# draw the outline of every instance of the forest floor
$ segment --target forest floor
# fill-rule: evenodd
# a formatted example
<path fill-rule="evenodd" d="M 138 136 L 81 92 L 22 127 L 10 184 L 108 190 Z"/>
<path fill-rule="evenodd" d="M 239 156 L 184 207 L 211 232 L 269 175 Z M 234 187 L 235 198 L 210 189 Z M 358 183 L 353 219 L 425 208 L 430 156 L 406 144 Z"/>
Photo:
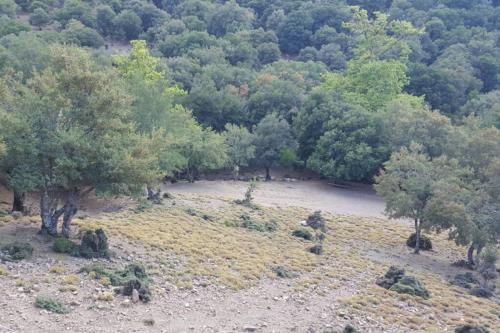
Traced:
<path fill-rule="evenodd" d="M 51 250 L 51 240 L 36 234 L 40 222 L 37 216 L 15 218 L 9 215 L 0 217 L 0 246 L 15 240 L 31 242 L 35 249 L 32 258 L 19 262 L 0 262 L 0 332 L 278 332 L 337 333 L 349 322 L 361 332 L 452 332 L 456 326 L 466 323 L 480 324 L 495 332 L 500 316 L 499 300 L 478 298 L 469 294 L 467 290 L 450 284 L 449 278 L 466 270 L 449 265 L 464 256 L 464 249 L 447 240 L 445 235 L 431 235 L 435 249 L 416 256 L 404 245 L 412 226 L 401 221 L 390 221 L 382 216 L 383 204 L 369 188 L 337 187 L 314 181 L 260 183 L 255 193 L 256 208 L 247 207 L 234 203 L 234 199 L 242 199 L 248 182 L 201 181 L 194 184 L 178 183 L 167 187 L 173 198 L 164 200 L 163 204 L 151 206 L 128 199 L 107 200 L 87 199 L 74 223 L 74 240 L 77 241 L 83 230 L 101 227 L 107 231 L 114 256 L 111 260 L 88 260 L 55 253 Z M 110 267 L 121 268 L 132 262 L 143 263 L 152 279 L 152 301 L 146 304 L 133 304 L 124 296 L 110 296 L 112 290 L 79 269 L 96 261 Z M 374 283 L 392 265 L 399 265 L 423 282 L 432 295 L 428 300 L 387 291 Z M 315 243 L 291 236 L 312 211 L 322 209 L 328 226 L 322 255 L 314 255 L 306 250 Z M 49 295 L 60 300 L 72 311 L 68 314 L 56 314 L 34 307 L 37 295 Z M 242 227 L 242 215 L 257 225 L 273 224 L 276 228 L 270 231 L 261 232 Z M 7 209 L 9 202 L 8 193 L 0 190 L 0 209 Z M 292 278 L 279 278 L 274 271 L 280 266 L 293 274 Z"/>

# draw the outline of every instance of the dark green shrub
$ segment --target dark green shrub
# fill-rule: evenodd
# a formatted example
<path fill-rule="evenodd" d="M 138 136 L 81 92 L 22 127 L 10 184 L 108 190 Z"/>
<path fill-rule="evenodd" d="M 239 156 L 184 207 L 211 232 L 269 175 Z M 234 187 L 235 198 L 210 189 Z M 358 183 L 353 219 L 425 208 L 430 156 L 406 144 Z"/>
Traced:
<path fill-rule="evenodd" d="M 432 248 L 432 244 L 431 239 L 424 235 L 421 235 L 420 238 L 420 249 L 423 250 L 431 250 Z M 410 235 L 410 236 L 406 242 L 407 246 L 413 248 L 415 248 L 416 244 L 416 234 L 414 233 Z"/>
<path fill-rule="evenodd" d="M 87 230 L 84 235 L 79 249 L 79 253 L 81 257 L 88 258 L 109 258 L 110 254 L 108 247 L 108 239 L 105 233 L 102 229 L 97 229 L 94 231 Z"/>
<path fill-rule="evenodd" d="M 421 297 L 427 300 L 430 296 L 429 292 L 426 289 L 415 277 L 411 276 L 403 276 L 400 280 L 388 289 L 399 293 L 403 293 Z"/>
<path fill-rule="evenodd" d="M 475 296 L 477 297 L 484 298 L 491 298 L 494 294 L 494 292 L 492 288 L 485 286 L 475 286 L 477 287 L 473 287 L 470 293 Z"/>
<path fill-rule="evenodd" d="M 303 229 L 297 229 L 292 232 L 292 236 L 302 238 L 306 240 L 312 240 L 313 236 L 312 233 L 307 230 Z"/>
<path fill-rule="evenodd" d="M 297 273 L 290 270 L 285 267 L 281 266 L 276 266 L 272 268 L 272 270 L 278 277 L 283 278 L 293 278 L 298 276 L 298 274 Z"/>
<path fill-rule="evenodd" d="M 342 332 L 343 333 L 356 333 L 358 332 L 352 325 L 348 324 L 344 327 L 344 328 Z"/>
<path fill-rule="evenodd" d="M 467 324 L 468 325 L 463 325 L 456 328 L 454 332 L 457 333 L 489 333 L 489 331 L 487 329 L 480 326 L 475 325 L 471 325 Z"/>
<path fill-rule="evenodd" d="M 241 227 L 244 228 L 254 231 L 263 232 L 275 232 L 277 229 L 277 225 L 276 221 L 272 221 L 263 223 L 258 222 L 254 220 L 248 215 L 245 214 L 240 217 L 241 221 L 242 219 Z"/>
<path fill-rule="evenodd" d="M 315 211 L 313 214 L 308 217 L 306 221 L 307 225 L 316 230 L 321 230 L 322 232 L 326 232 L 326 223 L 325 219 L 321 216 L 321 211 Z"/>
<path fill-rule="evenodd" d="M 473 273 L 469 272 L 464 273 L 466 274 L 457 274 L 450 282 L 451 284 L 459 286 L 467 289 L 471 289 L 475 286 L 474 285 L 479 283 L 479 280 L 475 277 Z"/>
<path fill-rule="evenodd" d="M 77 244 L 70 240 L 65 238 L 56 238 L 53 244 L 52 248 L 55 252 L 69 254 L 78 256 L 79 252 L 79 248 Z"/>
<path fill-rule="evenodd" d="M 99 279 L 103 277 L 107 277 L 110 279 L 112 286 L 119 286 L 123 287 L 119 291 L 122 295 L 131 296 L 134 288 L 139 292 L 139 299 L 145 302 L 149 302 L 151 299 L 151 294 L 148 286 L 149 284 L 149 280 L 144 266 L 136 263 L 128 265 L 122 270 L 105 268 L 102 264 L 98 263 L 98 264 L 87 265 L 80 270 L 81 272 L 92 273 L 95 279 Z"/>
<path fill-rule="evenodd" d="M 36 298 L 35 302 L 35 306 L 55 313 L 62 314 L 66 314 L 70 312 L 68 308 L 60 301 L 56 299 L 49 296 L 45 296 L 41 295 Z"/>
<path fill-rule="evenodd" d="M 2 248 L 2 250 L 5 254 L 4 260 L 8 260 L 18 261 L 31 257 L 33 252 L 33 248 L 31 244 L 26 242 L 14 242 L 9 244 L 8 244 Z"/>
<path fill-rule="evenodd" d="M 405 273 L 404 269 L 399 268 L 395 266 L 391 266 L 384 276 L 378 279 L 377 278 L 376 284 L 386 289 L 389 289 L 393 285 L 399 281 L 404 275 Z"/>
<path fill-rule="evenodd" d="M 308 251 L 314 254 L 318 255 L 322 254 L 323 249 L 321 244 L 316 244 L 318 245 L 315 245 L 309 248 Z"/>

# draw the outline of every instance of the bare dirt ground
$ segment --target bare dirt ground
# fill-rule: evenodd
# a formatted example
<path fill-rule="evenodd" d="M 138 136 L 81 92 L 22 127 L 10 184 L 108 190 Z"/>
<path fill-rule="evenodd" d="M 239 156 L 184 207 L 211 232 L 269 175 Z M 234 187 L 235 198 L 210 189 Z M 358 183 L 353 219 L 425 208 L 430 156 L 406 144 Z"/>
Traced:
<path fill-rule="evenodd" d="M 320 210 L 336 214 L 369 217 L 384 217 L 384 202 L 374 191 L 371 186 L 362 184 L 348 184 L 340 186 L 324 181 L 317 180 L 305 181 L 300 180 L 290 181 L 259 182 L 254 193 L 255 202 L 263 205 L 288 207 L 293 206 L 302 207 L 314 210 Z M 237 181 L 214 181 L 204 180 L 193 183 L 181 182 L 164 186 L 164 191 L 175 193 L 205 194 L 232 199 L 242 199 L 249 183 Z"/>
<path fill-rule="evenodd" d="M 441 237 L 435 240 L 435 250 L 416 257 L 403 243 L 412 227 L 398 221 L 382 219 L 383 203 L 369 187 L 361 185 L 337 187 L 318 181 L 286 181 L 260 182 L 255 193 L 255 202 L 265 208 L 253 212 L 233 203 L 233 199 L 242 198 L 248 183 L 228 181 L 201 181 L 194 184 L 176 183 L 164 188 L 175 196 L 162 205 L 139 213 L 128 212 L 136 203 L 129 199 L 103 200 L 91 198 L 81 203 L 84 209 L 75 223 L 75 242 L 79 230 L 87 226 L 102 227 L 109 231 L 111 248 L 117 255 L 110 261 L 98 260 L 108 267 L 121 267 L 132 262 L 144 262 L 153 279 L 153 300 L 147 304 L 131 304 L 125 296 L 116 296 L 107 301 L 99 300 L 99 295 L 112 292 L 112 287 L 104 285 L 78 270 L 90 261 L 54 253 L 50 250 L 51 241 L 38 235 L 39 219 L 35 216 L 16 220 L 8 215 L 0 225 L 0 245 L 16 240 L 28 241 L 35 247 L 34 256 L 26 261 L 0 263 L 0 319 L 0 333 L 29 332 L 208 332 L 275 332 L 324 333 L 339 332 L 349 322 L 361 332 L 451 332 L 458 323 L 481 323 L 493 327 L 500 317 L 500 306 L 493 301 L 484 301 L 449 286 L 446 281 L 450 276 L 463 271 L 448 264 L 461 257 L 463 251 Z M 434 296 L 430 301 L 395 295 L 375 285 L 374 281 L 392 264 L 403 266 L 424 281 Z M 299 226 L 304 215 L 318 209 L 329 213 L 325 254 L 317 257 L 305 251 L 309 243 L 290 237 L 290 231 Z M 277 234 L 262 234 L 225 225 L 245 212 L 264 220 L 275 217 L 280 225 Z M 226 273 L 239 279 L 241 274 L 254 271 L 257 278 L 246 287 L 235 290 L 212 279 L 204 280 L 196 275 L 203 271 L 213 274 L 220 280 L 227 279 Z M 37 295 L 50 295 L 64 302 L 72 311 L 68 314 L 55 314 L 33 306 Z M 304 268 L 296 279 L 278 279 L 268 274 L 270 265 L 285 262 Z M 0 208 L 8 208 L 10 194 L 3 189 L 0 193 Z M 71 291 L 63 291 L 68 276 L 77 276 Z M 189 213 L 189 209 L 208 214 L 214 222 Z M 30 202 L 36 207 L 36 196 L 30 196 Z M 241 237 L 234 243 L 231 237 Z M 54 272 L 54 266 L 64 268 Z M 357 218 L 341 215 L 362 216 Z"/>

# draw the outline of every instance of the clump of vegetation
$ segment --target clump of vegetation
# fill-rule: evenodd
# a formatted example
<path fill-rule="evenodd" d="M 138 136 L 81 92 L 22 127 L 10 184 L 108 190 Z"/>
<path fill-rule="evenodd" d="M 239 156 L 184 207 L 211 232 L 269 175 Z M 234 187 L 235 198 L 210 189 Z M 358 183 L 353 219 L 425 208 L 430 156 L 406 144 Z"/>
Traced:
<path fill-rule="evenodd" d="M 120 292 L 123 295 L 128 296 L 132 296 L 134 289 L 138 292 L 140 301 L 149 302 L 151 299 L 151 294 L 149 288 L 149 280 L 143 265 L 139 264 L 132 264 L 128 265 L 122 270 L 105 268 L 102 264 L 92 264 L 82 268 L 80 272 L 86 272 L 95 279 L 102 281 L 108 279 L 111 285 L 121 287 Z"/>
<path fill-rule="evenodd" d="M 326 232 L 326 222 L 321 213 L 321 211 L 315 211 L 312 215 L 308 216 L 307 220 L 306 221 L 306 225 L 310 227 L 315 230 L 319 230 L 323 232 Z"/>
<path fill-rule="evenodd" d="M 322 254 L 323 250 L 323 248 L 322 244 L 316 244 L 308 249 L 308 251 L 314 254 L 318 255 Z"/>
<path fill-rule="evenodd" d="M 468 325 L 463 325 L 456 328 L 454 332 L 457 333 L 489 333 L 489 329 L 488 331 L 487 329 L 477 325 L 472 325 L 466 324 Z"/>
<path fill-rule="evenodd" d="M 298 273 L 295 272 L 283 266 L 276 266 L 272 268 L 272 270 L 278 277 L 283 278 L 294 278 L 298 276 Z"/>
<path fill-rule="evenodd" d="M 256 221 L 246 214 L 242 214 L 240 218 L 242 220 L 241 227 L 244 228 L 254 231 L 263 232 L 275 232 L 277 229 L 277 225 L 276 221 L 273 220 L 268 222 L 262 223 Z"/>
<path fill-rule="evenodd" d="M 60 237 L 62 238 L 56 238 L 52 246 L 52 248 L 55 252 L 60 253 L 68 254 L 78 256 L 79 254 L 79 247 L 77 244 L 70 240 L 66 238 Z"/>
<path fill-rule="evenodd" d="M 79 255 L 85 258 L 110 258 L 110 253 L 108 243 L 108 239 L 104 231 L 100 228 L 93 231 L 89 230 L 85 232 L 80 246 L 78 251 Z"/>
<path fill-rule="evenodd" d="M 153 204 L 151 201 L 147 200 L 141 199 L 135 208 L 131 208 L 131 212 L 132 211 L 137 214 L 141 213 L 151 208 L 152 208 Z"/>
<path fill-rule="evenodd" d="M 420 235 L 420 249 L 423 250 L 432 250 L 432 242 L 430 238 L 424 235 Z M 406 242 L 407 246 L 411 248 L 415 249 L 416 245 L 416 233 L 412 233 Z"/>
<path fill-rule="evenodd" d="M 474 275 L 472 272 L 467 272 L 464 274 L 457 274 L 450 282 L 451 284 L 459 286 L 468 289 L 473 289 L 474 285 L 479 283 L 479 281 Z"/>
<path fill-rule="evenodd" d="M 50 311 L 54 313 L 62 314 L 66 314 L 70 312 L 68 308 L 60 301 L 56 299 L 49 296 L 43 295 L 41 295 L 36 298 L 35 303 L 36 307 Z"/>
<path fill-rule="evenodd" d="M 394 266 L 391 266 L 384 276 L 381 278 L 377 279 L 376 284 L 386 289 L 400 293 L 408 294 L 421 297 L 425 299 L 429 299 L 430 295 L 426 289 L 415 277 L 406 275 L 405 274 L 404 270 Z"/>
<path fill-rule="evenodd" d="M 257 182 L 253 179 L 249 184 L 245 193 L 245 195 L 244 199 L 236 199 L 234 202 L 237 204 L 243 205 L 243 206 L 251 208 L 256 208 L 256 206 L 253 202 L 253 193 L 255 190 L 257 186 Z"/>
<path fill-rule="evenodd" d="M 4 246 L 2 249 L 2 252 L 0 252 L 0 259 L 8 261 L 18 261 L 29 258 L 31 257 L 33 252 L 33 248 L 31 244 L 26 242 L 14 242 Z"/>
<path fill-rule="evenodd" d="M 5 268 L 1 267 L 0 268 L 0 276 L 7 276 L 8 274 L 8 272 Z"/>
<path fill-rule="evenodd" d="M 292 232 L 292 236 L 305 239 L 306 240 L 312 240 L 313 238 L 313 236 L 311 232 L 305 229 L 297 229 Z"/>
<path fill-rule="evenodd" d="M 496 285 L 495 281 L 498 276 L 496 265 L 497 257 L 497 250 L 492 246 L 485 250 L 483 254 L 480 259 L 477 270 L 481 277 L 481 281 L 480 281 L 478 286 L 472 289 L 471 293 L 476 296 L 481 297 L 488 298 L 493 296 L 495 291 Z"/>

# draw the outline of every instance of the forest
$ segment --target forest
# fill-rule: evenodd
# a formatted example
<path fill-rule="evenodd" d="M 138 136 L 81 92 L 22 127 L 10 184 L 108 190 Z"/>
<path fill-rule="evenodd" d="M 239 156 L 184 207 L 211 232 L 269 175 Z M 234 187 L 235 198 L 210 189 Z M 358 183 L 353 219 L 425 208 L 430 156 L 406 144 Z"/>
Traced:
<path fill-rule="evenodd" d="M 473 266 L 484 248 L 498 244 L 500 229 L 500 0 L 319 0 L 313 1 L 281 0 L 0 0 L 0 183 L 13 191 L 14 211 L 25 211 L 23 200 L 27 192 L 40 192 L 41 232 L 58 235 L 58 223 L 62 219 L 61 234 L 69 238 L 72 220 L 79 208 L 79 200 L 91 191 L 101 196 L 146 195 L 152 202 L 161 195 L 159 185 L 166 178 L 194 181 L 211 171 L 226 169 L 238 180 L 240 168 L 258 167 L 270 181 L 275 167 L 309 170 L 334 181 L 371 183 L 386 202 L 386 213 L 392 218 L 406 218 L 414 222 L 417 254 L 422 230 L 444 232 L 459 245 L 468 247 L 467 263 Z"/>

